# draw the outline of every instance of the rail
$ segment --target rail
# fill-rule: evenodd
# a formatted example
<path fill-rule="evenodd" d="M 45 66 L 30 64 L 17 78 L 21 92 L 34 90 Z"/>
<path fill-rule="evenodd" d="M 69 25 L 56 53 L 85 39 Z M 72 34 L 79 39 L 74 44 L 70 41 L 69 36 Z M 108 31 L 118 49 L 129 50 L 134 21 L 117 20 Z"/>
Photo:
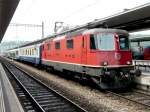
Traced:
<path fill-rule="evenodd" d="M 134 103 L 142 105 L 149 108 L 150 110 L 150 102 L 149 104 L 150 100 L 150 94 L 149 93 L 145 93 L 139 90 L 128 90 L 130 91 L 122 92 L 118 92 L 110 91 L 106 91 L 108 95 L 109 94 L 110 94 L 124 99 Z"/>
<path fill-rule="evenodd" d="M 17 67 L 7 62 L 5 62 L 5 66 L 9 72 L 14 78 L 16 82 L 17 83 L 19 84 L 27 96 L 30 97 L 30 100 L 33 105 L 36 111 L 37 110 L 42 112 L 46 112 L 50 111 L 53 112 L 57 111 L 62 112 L 85 112 L 87 111 L 83 109 L 76 104 L 71 101 L 65 97 L 54 90 L 50 88 L 44 84 L 40 81 L 29 75 L 24 71 Z"/>

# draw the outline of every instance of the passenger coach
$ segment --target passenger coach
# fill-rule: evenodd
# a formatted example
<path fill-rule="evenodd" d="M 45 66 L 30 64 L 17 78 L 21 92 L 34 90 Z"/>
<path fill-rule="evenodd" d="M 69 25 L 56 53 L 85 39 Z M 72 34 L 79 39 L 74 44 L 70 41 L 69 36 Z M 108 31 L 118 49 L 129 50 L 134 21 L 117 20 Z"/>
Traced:
<path fill-rule="evenodd" d="M 41 44 L 36 44 L 34 45 L 24 46 L 19 48 L 19 60 L 29 62 L 34 64 L 39 65 L 41 61 L 41 46 L 40 48 Z"/>

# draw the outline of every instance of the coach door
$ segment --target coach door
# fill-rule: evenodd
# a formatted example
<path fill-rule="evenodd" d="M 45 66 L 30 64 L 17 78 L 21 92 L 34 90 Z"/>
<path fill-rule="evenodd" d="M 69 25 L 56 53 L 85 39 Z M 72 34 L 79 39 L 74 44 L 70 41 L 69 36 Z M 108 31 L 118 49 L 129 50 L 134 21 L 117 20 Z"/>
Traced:
<path fill-rule="evenodd" d="M 81 58 L 81 62 L 82 64 L 86 64 L 87 62 L 87 40 L 86 36 L 83 36 L 82 39 L 82 53 L 80 54 L 82 54 Z"/>

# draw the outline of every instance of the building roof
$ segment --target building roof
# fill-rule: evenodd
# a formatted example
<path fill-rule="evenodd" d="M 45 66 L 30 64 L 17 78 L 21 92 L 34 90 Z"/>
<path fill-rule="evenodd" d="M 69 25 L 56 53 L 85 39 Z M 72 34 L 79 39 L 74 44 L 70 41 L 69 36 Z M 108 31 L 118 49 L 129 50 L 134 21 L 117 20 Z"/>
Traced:
<path fill-rule="evenodd" d="M 20 0 L 0 0 L 0 43 L 3 37 L 10 22 L 10 20 L 11 20 L 14 13 L 17 7 Z"/>

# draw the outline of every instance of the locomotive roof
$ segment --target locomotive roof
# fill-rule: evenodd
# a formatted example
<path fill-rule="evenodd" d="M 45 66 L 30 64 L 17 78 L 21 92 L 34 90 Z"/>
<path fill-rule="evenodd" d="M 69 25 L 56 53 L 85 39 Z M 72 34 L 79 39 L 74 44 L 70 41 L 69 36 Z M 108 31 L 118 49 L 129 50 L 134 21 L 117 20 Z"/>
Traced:
<path fill-rule="evenodd" d="M 129 35 L 127 31 L 118 29 L 113 29 L 99 28 L 94 28 L 96 29 L 92 29 L 84 31 L 83 34 L 87 34 L 87 33 L 92 34 L 99 33 L 97 32 L 110 33 L 117 33 L 127 35 Z"/>
<path fill-rule="evenodd" d="M 118 29 L 113 29 L 99 28 L 96 28 L 92 29 L 82 29 L 72 32 L 68 32 L 67 34 L 59 35 L 54 38 L 50 38 L 46 40 L 47 42 L 51 40 L 52 39 L 55 41 L 63 39 L 66 37 L 72 37 L 80 35 L 89 34 L 94 34 L 99 32 L 108 33 L 117 33 L 125 35 L 129 35 L 127 31 Z"/>

